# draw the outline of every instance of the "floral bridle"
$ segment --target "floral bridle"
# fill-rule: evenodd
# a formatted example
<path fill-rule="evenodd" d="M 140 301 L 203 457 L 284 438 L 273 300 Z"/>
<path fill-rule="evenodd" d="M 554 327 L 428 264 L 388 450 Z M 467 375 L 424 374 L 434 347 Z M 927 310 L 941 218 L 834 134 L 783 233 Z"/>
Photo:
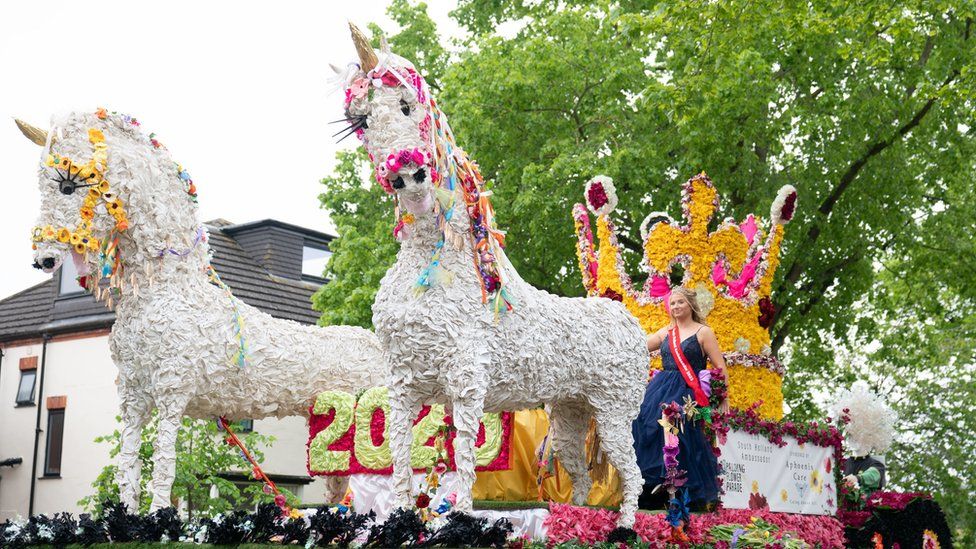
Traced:
<path fill-rule="evenodd" d="M 74 228 L 47 226 L 38 226 L 33 229 L 32 235 L 33 249 L 37 250 L 37 244 L 41 242 L 58 242 L 68 244 L 76 254 L 87 257 L 88 253 L 102 251 L 103 245 L 108 243 L 108 238 L 104 243 L 91 231 L 98 204 L 104 204 L 106 210 L 115 220 L 113 233 L 125 231 L 128 227 L 128 221 L 121 199 L 111 192 L 109 181 L 105 177 L 107 165 L 107 147 L 103 133 L 98 128 L 88 128 L 88 138 L 94 149 L 91 160 L 85 164 L 80 164 L 67 157 L 52 154 L 48 155 L 44 165 L 50 168 L 54 168 L 58 176 L 59 189 L 62 194 L 69 195 L 80 189 L 88 188 L 86 195 L 78 214 L 78 221 Z"/>

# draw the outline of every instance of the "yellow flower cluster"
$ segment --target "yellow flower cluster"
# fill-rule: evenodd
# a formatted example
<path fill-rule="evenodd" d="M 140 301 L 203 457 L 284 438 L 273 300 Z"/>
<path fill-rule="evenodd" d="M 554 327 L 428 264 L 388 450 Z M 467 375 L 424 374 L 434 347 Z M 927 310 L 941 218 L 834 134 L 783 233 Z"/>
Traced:
<path fill-rule="evenodd" d="M 67 178 L 85 184 L 88 190 L 79 212 L 79 220 L 74 230 L 64 227 L 56 228 L 51 226 L 34 227 L 32 238 L 36 249 L 36 243 L 46 241 L 55 241 L 67 244 L 79 255 L 83 255 L 90 251 L 94 252 L 99 250 L 100 244 L 99 239 L 92 234 L 92 224 L 99 204 L 104 204 L 105 210 L 116 220 L 115 229 L 124 232 L 128 227 L 128 222 L 122 201 L 110 191 L 109 181 L 104 177 L 107 161 L 107 147 L 102 132 L 94 128 L 89 128 L 89 140 L 94 148 L 92 159 L 85 165 L 76 164 L 68 158 L 48 154 L 46 165 L 64 172 Z"/>
<path fill-rule="evenodd" d="M 730 406 L 734 408 L 745 409 L 757 402 L 763 401 L 756 412 L 765 419 L 780 420 L 783 416 L 782 376 L 765 368 L 760 367 L 737 365 L 729 365 L 727 369 L 729 378 L 728 383 L 728 396 Z"/>
<path fill-rule="evenodd" d="M 766 249 L 760 258 L 752 288 L 743 298 L 732 298 L 725 287 L 717 288 L 711 274 L 716 262 L 724 262 L 727 277 L 735 278 L 756 250 L 739 226 L 733 223 L 725 223 L 709 234 L 708 227 L 718 207 L 718 193 L 708 178 L 702 173 L 688 181 L 683 191 L 682 206 L 686 224 L 659 223 L 650 228 L 644 243 L 645 264 L 649 277 L 668 277 L 673 264 L 681 262 L 685 267 L 684 287 L 703 288 L 712 294 L 715 306 L 707 313 L 706 322 L 715 330 L 722 353 L 745 353 L 757 355 L 768 352 L 770 334 L 759 323 L 759 299 L 769 297 L 773 276 L 777 267 L 784 228 L 776 223 L 768 237 L 759 231 L 753 240 Z M 666 326 L 670 320 L 662 297 L 651 295 L 650 282 L 643 291 L 635 290 L 625 269 L 613 225 L 606 215 L 597 219 L 597 231 L 600 242 L 597 286 L 600 294 L 613 293 L 623 296 L 623 301 L 648 334 Z M 778 419 L 782 417 L 782 374 L 759 366 L 729 365 L 729 393 L 731 406 L 745 408 L 762 399 L 759 414 L 765 418 Z M 652 369 L 661 369 L 661 357 L 654 357 L 650 365 Z"/>

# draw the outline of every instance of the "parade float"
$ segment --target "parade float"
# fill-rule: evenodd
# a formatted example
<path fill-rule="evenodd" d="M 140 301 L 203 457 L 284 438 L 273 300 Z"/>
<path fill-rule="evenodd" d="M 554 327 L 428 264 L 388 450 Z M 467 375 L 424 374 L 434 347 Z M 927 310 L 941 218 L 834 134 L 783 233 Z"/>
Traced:
<path fill-rule="evenodd" d="M 586 202 L 573 208 L 579 262 L 587 300 L 564 300 L 541 295 L 521 280 L 504 256 L 504 234 L 494 225 L 491 201 L 474 163 L 457 147 L 446 119 L 413 66 L 383 47 L 377 52 L 354 30 L 361 61 L 342 73 L 349 131 L 362 139 L 374 162 L 376 182 L 396 197 L 397 236 L 414 268 L 394 269 L 378 312 L 380 339 L 362 330 L 302 328 L 259 314 L 234 298 L 209 266 L 205 234 L 194 214 L 195 185 L 153 136 L 142 134 L 135 119 L 101 110 L 56 119 L 49 133 L 21 123 L 23 133 L 45 148 L 41 167 L 42 217 L 33 235 L 38 266 L 50 271 L 71 254 L 88 289 L 117 305 L 119 331 L 113 335 L 127 437 L 137 441 L 141 415 L 152 401 L 166 417 L 187 414 L 221 418 L 309 415 L 308 464 L 310 474 L 350 480 L 341 503 L 303 512 L 272 503 L 185 524 L 165 503 L 173 455 L 164 436 L 157 459 L 153 513 L 131 515 L 124 504 L 108 504 L 104 517 L 37 516 L 0 525 L 3 546 L 176 541 L 219 544 L 270 543 L 327 546 L 541 546 L 604 543 L 628 527 L 647 547 L 951 547 L 951 535 L 937 503 L 925 494 L 886 492 L 875 484 L 874 462 L 848 476 L 843 437 L 857 459 L 884 451 L 891 418 L 862 392 L 852 391 L 836 422 L 784 422 L 782 384 L 786 370 L 772 354 L 768 329 L 776 313 L 771 289 L 786 225 L 797 208 L 797 191 L 787 185 L 773 198 L 769 217 L 713 223 L 721 195 L 704 173 L 682 185 L 681 219 L 653 212 L 642 223 L 644 286 L 636 288 L 627 272 L 614 225 L 615 191 L 611 178 L 597 175 L 582 190 Z M 629 431 L 639 400 L 633 398 L 662 365 L 632 345 L 667 323 L 666 297 L 678 285 L 695 290 L 728 364 L 728 379 L 712 371 L 707 406 L 691 401 L 664 407 L 661 420 L 671 435 L 688 422 L 704 422 L 723 467 L 721 506 L 692 515 L 682 499 L 677 444 L 666 436 L 669 505 L 665 512 L 633 512 L 634 486 L 617 471 L 630 468 Z M 131 458 L 123 447 L 119 482 L 126 504 L 136 493 Z M 427 316 L 402 308 L 406 289 L 429 302 Z M 595 325 L 616 323 L 631 339 L 625 343 Z M 561 348 L 538 333 L 573 333 Z M 473 499 L 512 503 L 488 511 L 472 504 Z M 479 318 L 474 327 L 459 331 L 454 318 Z M 472 375 L 492 362 L 496 381 Z M 391 387 L 383 387 L 390 357 L 396 358 Z M 143 375 L 152 368 L 163 372 L 162 383 Z M 532 388 L 518 383 L 529 373 L 537 377 Z M 519 333 L 538 338 L 534 347 L 517 338 Z M 274 486 L 254 463 L 254 477 Z M 732 409 L 720 413 L 717 405 L 727 397 Z M 629 376 L 606 375 L 617 366 Z M 589 215 L 596 216 L 597 247 Z M 592 396 L 586 407 L 572 400 Z"/>

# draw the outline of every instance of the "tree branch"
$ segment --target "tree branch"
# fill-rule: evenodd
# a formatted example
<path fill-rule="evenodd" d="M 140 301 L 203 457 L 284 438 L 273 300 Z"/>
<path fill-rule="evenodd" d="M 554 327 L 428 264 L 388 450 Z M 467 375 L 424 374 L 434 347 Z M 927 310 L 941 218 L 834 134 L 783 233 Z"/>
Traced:
<path fill-rule="evenodd" d="M 826 292 L 835 281 L 838 274 L 849 266 L 864 258 L 864 251 L 858 251 L 840 261 L 822 272 L 818 278 L 809 282 L 799 289 L 806 293 L 813 292 L 811 297 L 795 314 L 791 315 L 790 319 L 777 330 L 771 342 L 771 350 L 776 354 L 790 332 L 794 319 L 804 317 L 817 304 L 821 301 Z M 772 329 L 779 318 L 775 318 Z"/>
<path fill-rule="evenodd" d="M 822 233 L 821 224 L 824 223 L 840 198 L 853 182 L 868 162 L 918 126 L 934 105 L 937 100 L 937 95 L 933 94 L 914 115 L 909 121 L 904 124 L 891 136 L 875 143 L 849 166 L 839 180 L 837 184 L 818 209 L 821 217 L 815 220 L 808 231 L 806 240 L 802 245 L 788 271 L 787 275 L 777 288 L 777 293 L 781 292 L 787 283 L 795 283 L 799 278 L 804 266 L 802 260 L 809 255 L 808 251 L 812 248 Z M 959 74 L 959 70 L 953 70 L 940 87 L 940 91 L 949 85 Z"/>

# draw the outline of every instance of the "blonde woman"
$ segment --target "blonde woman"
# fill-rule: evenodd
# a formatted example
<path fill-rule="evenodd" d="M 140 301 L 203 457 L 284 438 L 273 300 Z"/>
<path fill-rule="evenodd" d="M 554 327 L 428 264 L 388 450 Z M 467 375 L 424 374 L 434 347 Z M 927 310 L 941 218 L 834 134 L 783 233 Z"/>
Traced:
<path fill-rule="evenodd" d="M 663 452 L 664 436 L 660 423 L 662 406 L 675 402 L 680 406 L 684 405 L 686 396 L 695 400 L 702 406 L 707 405 L 710 390 L 700 378 L 700 373 L 706 369 L 706 360 L 711 362 L 713 367 L 725 373 L 726 365 L 715 334 L 704 322 L 694 292 L 686 288 L 674 288 L 668 299 L 671 324 L 648 336 L 647 345 L 651 352 L 660 349 L 663 369 L 655 374 L 647 386 L 639 415 L 633 426 L 635 447 L 644 482 L 644 489 L 640 503 L 641 508 L 658 508 L 666 504 L 666 492 L 659 490 L 652 495 L 652 490 L 663 482 L 665 471 Z M 718 467 L 717 460 L 699 422 L 686 422 L 679 436 L 678 468 L 687 471 L 686 487 L 693 507 L 701 508 L 718 499 Z M 728 403 L 723 401 L 719 411 L 727 411 Z"/>

